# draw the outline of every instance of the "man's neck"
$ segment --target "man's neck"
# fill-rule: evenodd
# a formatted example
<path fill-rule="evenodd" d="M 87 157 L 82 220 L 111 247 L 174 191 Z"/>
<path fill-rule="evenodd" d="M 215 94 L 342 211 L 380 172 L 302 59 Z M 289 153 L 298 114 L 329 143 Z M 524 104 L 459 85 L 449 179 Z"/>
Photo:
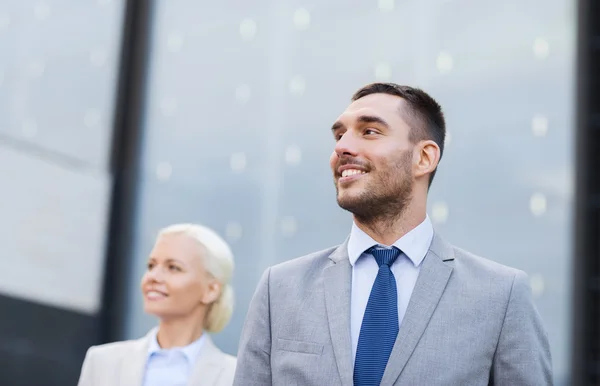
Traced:
<path fill-rule="evenodd" d="M 354 221 L 357 226 L 374 240 L 381 244 L 389 246 L 393 244 L 424 221 L 426 217 L 426 212 L 415 213 L 408 210 L 396 217 L 376 218 L 366 221 L 362 221 L 354 215 Z"/>

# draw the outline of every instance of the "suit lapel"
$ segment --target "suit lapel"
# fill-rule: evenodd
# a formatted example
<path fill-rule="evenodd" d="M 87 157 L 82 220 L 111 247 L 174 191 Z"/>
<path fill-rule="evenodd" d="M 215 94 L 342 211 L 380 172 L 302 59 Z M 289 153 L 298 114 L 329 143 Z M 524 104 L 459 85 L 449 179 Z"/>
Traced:
<path fill-rule="evenodd" d="M 121 371 L 122 376 L 120 380 L 120 385 L 125 386 L 141 386 L 143 383 L 144 372 L 148 354 L 148 349 L 153 330 L 144 337 L 133 342 L 132 351 L 123 356 Z"/>
<path fill-rule="evenodd" d="M 206 335 L 204 342 L 190 378 L 188 384 L 191 385 L 201 385 L 212 386 L 217 384 L 217 380 L 220 374 L 223 370 L 222 362 L 221 359 L 222 353 L 214 344 L 209 335 Z"/>
<path fill-rule="evenodd" d="M 331 338 L 338 371 L 343 385 L 351 386 L 353 383 L 352 355 L 350 325 L 350 311 L 352 270 L 347 253 L 347 240 L 341 245 L 329 256 L 331 263 L 324 271 L 323 280 L 327 313 Z"/>
<path fill-rule="evenodd" d="M 451 246 L 438 236 L 434 235 L 430 248 L 424 260 L 398 335 L 381 382 L 382 385 L 393 385 L 401 373 L 425 330 L 442 295 L 453 269 L 450 261 L 454 260 L 454 254 Z"/>

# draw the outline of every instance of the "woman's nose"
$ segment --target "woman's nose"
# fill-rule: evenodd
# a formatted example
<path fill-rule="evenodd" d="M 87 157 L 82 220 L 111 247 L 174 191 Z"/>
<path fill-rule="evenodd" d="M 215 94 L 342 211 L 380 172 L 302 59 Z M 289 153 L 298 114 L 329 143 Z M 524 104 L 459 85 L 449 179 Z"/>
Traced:
<path fill-rule="evenodd" d="M 149 270 L 147 274 L 147 278 L 152 281 L 159 282 L 163 279 L 163 276 L 162 269 L 159 268 L 161 267 L 153 267 L 153 268 Z"/>

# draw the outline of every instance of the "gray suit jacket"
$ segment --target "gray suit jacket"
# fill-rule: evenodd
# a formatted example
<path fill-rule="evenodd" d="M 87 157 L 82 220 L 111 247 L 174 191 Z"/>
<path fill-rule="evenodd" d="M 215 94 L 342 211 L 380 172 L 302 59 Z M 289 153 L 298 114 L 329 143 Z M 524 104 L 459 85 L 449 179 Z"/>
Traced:
<path fill-rule="evenodd" d="M 149 332 L 144 338 L 106 344 L 89 348 L 83 363 L 78 386 L 142 386 L 151 335 Z M 233 382 L 233 376 L 235 372 L 236 358 L 224 353 L 215 346 L 208 335 L 189 380 L 188 386 L 231 386 Z"/>
<path fill-rule="evenodd" d="M 551 359 L 547 336 L 533 303 L 528 279 L 525 273 L 473 255 L 450 245 L 435 234 L 424 261 L 382 380 L 381 385 L 483 385 L 538 386 L 552 385 Z M 347 256 L 347 240 L 341 246 L 322 251 L 279 264 L 266 270 L 252 299 L 241 337 L 234 386 L 264 385 L 338 385 L 351 386 L 353 382 L 353 365 L 350 330 L 350 305 L 352 269 Z"/>

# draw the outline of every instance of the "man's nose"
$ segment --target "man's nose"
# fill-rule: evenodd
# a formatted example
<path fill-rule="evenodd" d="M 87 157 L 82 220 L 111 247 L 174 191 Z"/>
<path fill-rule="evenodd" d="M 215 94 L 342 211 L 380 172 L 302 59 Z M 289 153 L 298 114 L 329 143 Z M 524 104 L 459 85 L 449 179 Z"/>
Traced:
<path fill-rule="evenodd" d="M 358 142 L 356 136 L 350 131 L 346 131 L 337 142 L 334 150 L 338 157 L 347 156 L 357 156 Z"/>

